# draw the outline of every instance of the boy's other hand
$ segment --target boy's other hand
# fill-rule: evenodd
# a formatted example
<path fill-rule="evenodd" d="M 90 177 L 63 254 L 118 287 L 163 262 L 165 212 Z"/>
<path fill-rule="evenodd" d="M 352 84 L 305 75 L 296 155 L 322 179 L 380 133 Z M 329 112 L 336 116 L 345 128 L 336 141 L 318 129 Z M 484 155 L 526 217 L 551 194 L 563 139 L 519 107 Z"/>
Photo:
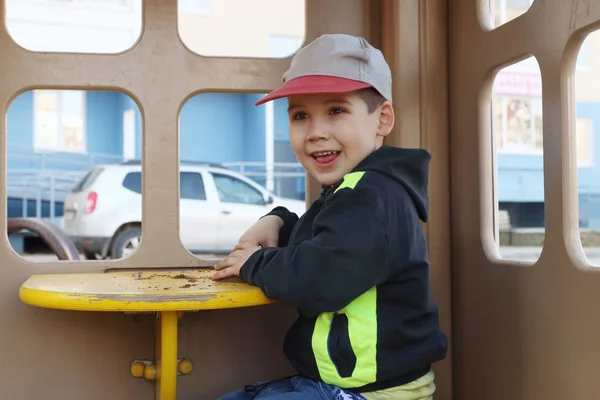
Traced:
<path fill-rule="evenodd" d="M 213 275 L 212 280 L 218 280 L 232 276 L 239 276 L 241 267 L 249 258 L 252 254 L 261 248 L 261 246 L 247 242 L 239 243 L 229 255 L 229 256 L 214 266 L 214 268 L 217 272 Z"/>
<path fill-rule="evenodd" d="M 283 221 L 279 216 L 269 215 L 260 219 L 247 230 L 239 239 L 239 243 L 248 243 L 264 247 L 277 247 L 279 240 L 279 231 L 283 225 Z"/>

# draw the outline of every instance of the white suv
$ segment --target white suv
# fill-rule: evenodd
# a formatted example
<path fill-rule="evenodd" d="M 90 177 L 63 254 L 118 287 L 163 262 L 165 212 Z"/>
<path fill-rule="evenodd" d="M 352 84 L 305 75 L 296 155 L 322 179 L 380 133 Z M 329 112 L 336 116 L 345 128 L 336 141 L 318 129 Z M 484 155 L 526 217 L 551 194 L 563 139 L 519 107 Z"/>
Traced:
<path fill-rule="evenodd" d="M 182 163 L 180 167 L 180 238 L 185 248 L 194 253 L 226 253 L 232 250 L 245 230 L 276 206 L 284 206 L 301 216 L 306 210 L 305 201 L 277 197 L 253 181 L 235 172 L 216 164 Z M 141 191 L 141 162 L 129 161 L 121 164 L 100 165 L 93 167 L 72 190 L 65 200 L 62 229 L 88 259 L 103 258 L 119 258 L 127 256 L 137 248 L 141 237 L 142 200 Z"/>

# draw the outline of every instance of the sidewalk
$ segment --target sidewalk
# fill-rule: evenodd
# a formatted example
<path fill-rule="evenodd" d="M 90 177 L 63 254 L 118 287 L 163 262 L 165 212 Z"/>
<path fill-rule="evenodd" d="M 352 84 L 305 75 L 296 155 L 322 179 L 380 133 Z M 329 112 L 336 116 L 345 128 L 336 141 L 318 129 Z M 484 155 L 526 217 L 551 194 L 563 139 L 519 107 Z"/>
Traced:
<path fill-rule="evenodd" d="M 507 259 L 519 260 L 534 261 L 538 259 L 542 249 L 541 247 L 512 247 L 507 246 L 499 248 L 502 258 Z M 585 247 L 584 252 L 589 260 L 592 264 L 600 266 L 600 247 Z"/>

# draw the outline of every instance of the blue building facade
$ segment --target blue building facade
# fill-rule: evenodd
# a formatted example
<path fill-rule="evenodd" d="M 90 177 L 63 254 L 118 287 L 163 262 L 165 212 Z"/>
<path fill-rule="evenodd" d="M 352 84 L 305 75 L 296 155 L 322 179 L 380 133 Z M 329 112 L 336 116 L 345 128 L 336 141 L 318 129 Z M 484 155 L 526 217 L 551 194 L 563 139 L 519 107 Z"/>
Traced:
<path fill-rule="evenodd" d="M 27 91 L 16 97 L 9 107 L 7 118 L 7 134 L 9 189 L 9 218 L 24 215 L 22 197 L 26 198 L 27 216 L 36 216 L 36 207 L 41 208 L 41 216 L 48 217 L 51 213 L 47 193 L 37 205 L 35 195 L 21 195 L 22 184 L 17 183 L 24 177 L 28 178 L 41 172 L 58 174 L 62 170 L 66 174 L 76 171 L 83 173 L 96 164 L 121 162 L 124 157 L 140 159 L 142 155 L 142 118 L 136 103 L 126 94 L 113 91 L 96 91 L 78 92 L 79 98 L 69 91 Z M 180 116 L 180 159 L 186 161 L 197 161 L 221 163 L 246 163 L 245 172 L 256 172 L 248 176 L 265 186 L 264 164 L 266 159 L 265 138 L 266 119 L 265 106 L 257 107 L 253 104 L 260 98 L 260 94 L 203 93 L 190 98 L 183 107 Z M 297 163 L 289 145 L 287 107 L 284 99 L 273 104 L 273 122 L 274 159 L 275 163 Z M 277 179 L 275 192 L 284 197 L 304 199 L 304 178 Z M 133 132 L 126 129 L 126 116 L 128 112 L 133 114 Z M 59 217 L 62 213 L 61 201 L 57 201 L 53 216 Z M 127 134 L 132 144 L 127 150 Z M 293 168 L 295 172 L 302 173 L 302 168 Z M 239 167 L 230 167 L 239 172 Z M 72 141 L 78 135 L 84 136 Z"/>
<path fill-rule="evenodd" d="M 497 156 L 498 201 L 500 210 L 508 210 L 512 225 L 518 228 L 542 228 L 544 224 L 544 185 L 543 154 L 521 153 L 505 153 L 499 152 Z M 576 106 L 576 116 L 577 124 L 576 139 L 578 195 L 579 215 L 579 225 L 581 229 L 600 230 L 600 169 L 597 160 L 600 155 L 600 103 L 594 102 L 578 102 Z"/>
<path fill-rule="evenodd" d="M 183 107 L 180 116 L 180 156 L 182 160 L 198 160 L 214 162 L 265 161 L 265 108 L 253 106 L 262 95 L 245 94 L 208 93 L 192 97 Z M 135 102 L 124 93 L 108 91 L 85 91 L 85 152 L 63 151 L 59 148 L 46 149 L 53 153 L 59 153 L 66 159 L 75 159 L 85 157 L 89 154 L 122 157 L 124 152 L 123 137 L 123 113 L 128 110 L 135 111 L 135 158 L 141 158 L 142 128 L 141 114 Z M 30 149 L 32 157 L 45 151 L 36 151 L 34 132 L 35 117 L 33 91 L 28 91 L 16 97 L 9 107 L 7 122 L 8 148 Z M 286 105 L 280 100 L 275 102 L 274 121 L 276 134 L 274 138 L 276 142 L 289 143 Z M 8 169 L 34 166 L 12 158 L 9 153 Z M 59 164 L 51 166 L 55 169 Z"/>
<path fill-rule="evenodd" d="M 131 98 L 121 92 L 99 91 L 83 92 L 83 148 L 63 150 L 59 144 L 39 146 L 39 130 L 47 128 L 36 109 L 45 105 L 38 104 L 33 91 L 18 95 L 9 107 L 7 121 L 8 168 L 10 184 L 29 171 L 85 171 L 93 164 L 119 162 L 127 151 L 130 158 L 141 158 L 142 128 L 141 116 L 136 104 Z M 187 161 L 264 163 L 266 158 L 265 141 L 265 106 L 255 107 L 254 103 L 261 94 L 247 94 L 205 93 L 193 97 L 183 106 L 180 117 L 180 157 Z M 543 155 L 539 154 L 513 154 L 499 151 L 497 159 L 498 167 L 498 197 L 500 209 L 508 210 L 514 227 L 544 227 Z M 587 164 L 579 167 L 580 226 L 600 230 L 600 169 L 595 161 L 600 152 L 600 140 L 591 140 L 593 147 Z M 275 162 L 296 162 L 289 145 L 288 120 L 285 99 L 274 102 L 273 114 Z M 591 122 L 593 139 L 600 137 L 600 103 L 577 103 L 577 117 Z M 280 194 L 286 197 L 304 198 L 304 178 L 288 178 Z M 9 216 L 21 216 L 24 208 L 17 184 L 9 194 Z M 64 99 L 64 107 L 50 108 L 49 121 L 56 121 L 54 115 L 61 112 L 68 114 L 68 101 Z M 128 111 L 134 115 L 134 131 L 127 133 L 124 116 Z M 35 215 L 36 200 L 28 198 L 28 215 Z M 49 203 L 43 200 L 41 204 L 43 216 L 50 216 Z M 127 150 L 124 135 L 129 135 L 133 147 Z M 253 176 L 258 183 L 265 184 L 265 176 Z M 59 201 L 53 215 L 60 216 L 62 211 Z M 62 128 L 46 130 L 53 135 Z M 64 128 L 63 137 L 74 131 Z M 68 115 L 57 119 L 68 120 Z"/>

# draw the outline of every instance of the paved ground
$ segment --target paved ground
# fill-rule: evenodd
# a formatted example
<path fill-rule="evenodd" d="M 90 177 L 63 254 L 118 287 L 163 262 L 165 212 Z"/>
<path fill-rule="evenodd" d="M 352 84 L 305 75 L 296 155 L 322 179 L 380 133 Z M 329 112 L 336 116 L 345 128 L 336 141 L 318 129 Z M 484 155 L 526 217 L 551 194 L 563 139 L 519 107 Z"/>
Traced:
<path fill-rule="evenodd" d="M 507 259 L 533 261 L 537 260 L 541 252 L 542 248 L 540 247 L 503 247 L 499 250 L 501 254 L 504 259 Z M 584 251 L 590 263 L 590 264 L 600 266 L 600 247 L 586 247 Z"/>
<path fill-rule="evenodd" d="M 503 258 L 508 259 L 522 260 L 535 261 L 539 256 L 541 252 L 541 248 L 537 247 L 502 247 L 500 251 Z M 600 247 L 595 247 L 591 248 L 585 248 L 584 250 L 591 264 L 600 266 Z M 46 262 L 56 260 L 56 257 L 50 254 L 36 254 L 34 255 L 27 255 L 24 257 L 31 261 L 38 262 Z M 214 255 L 207 255 L 212 258 Z"/>

